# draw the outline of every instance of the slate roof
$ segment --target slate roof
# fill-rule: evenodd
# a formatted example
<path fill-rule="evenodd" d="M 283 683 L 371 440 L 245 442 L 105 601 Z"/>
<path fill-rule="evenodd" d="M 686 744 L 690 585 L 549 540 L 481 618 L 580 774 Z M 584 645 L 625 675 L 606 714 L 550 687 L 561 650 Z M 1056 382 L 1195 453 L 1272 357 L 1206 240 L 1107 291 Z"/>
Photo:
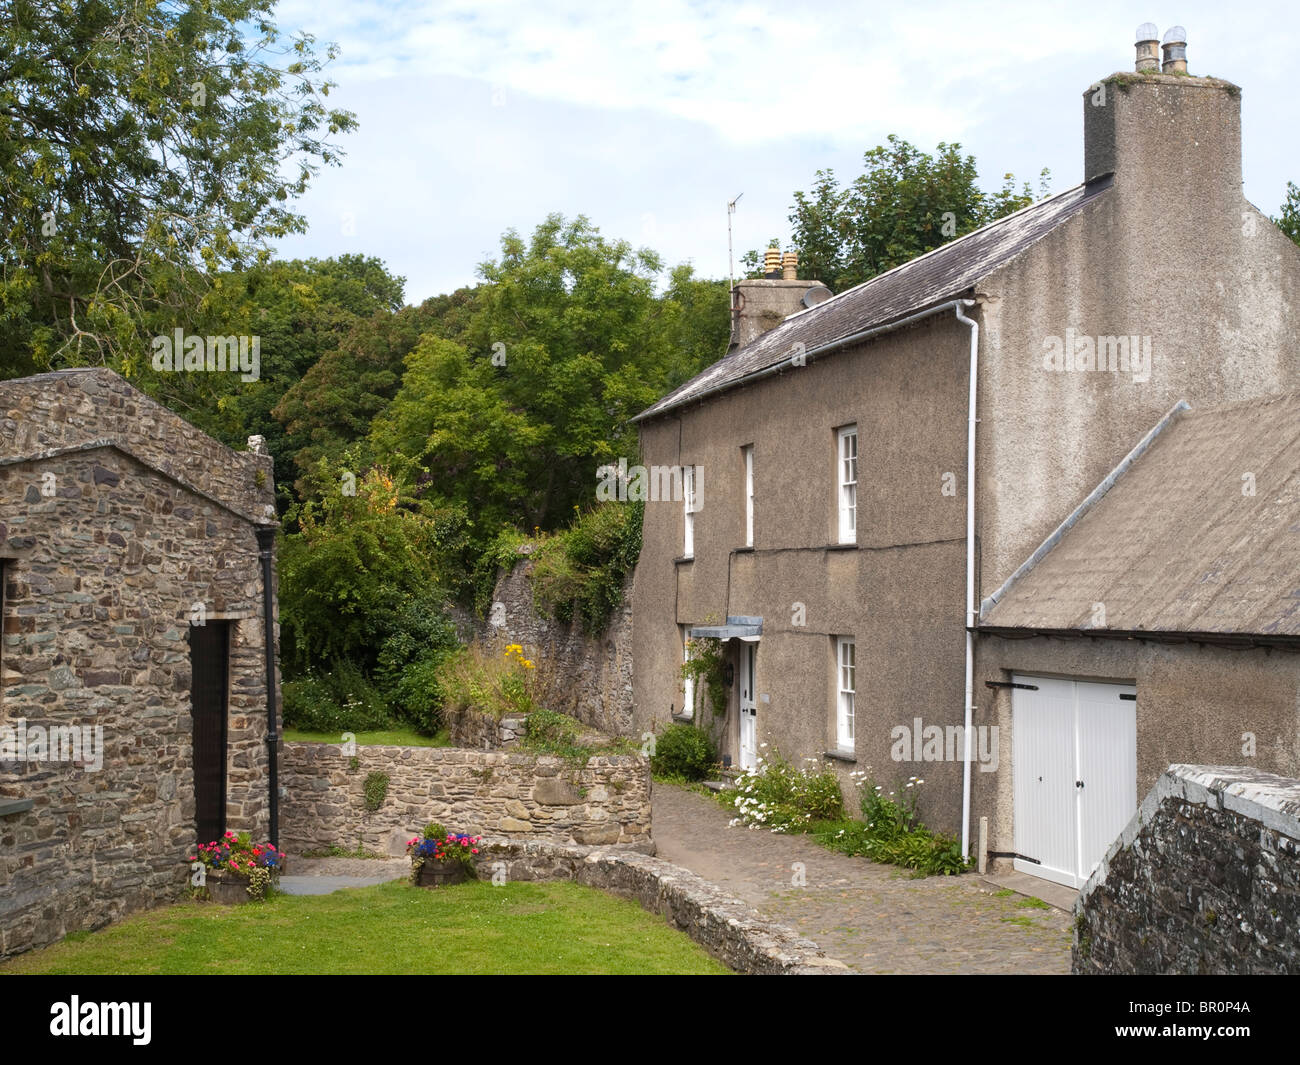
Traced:
<path fill-rule="evenodd" d="M 1040 201 L 877 276 L 814 307 L 791 316 L 744 347 L 729 354 L 632 419 L 643 421 L 700 398 L 704 393 L 741 384 L 747 377 L 776 365 L 790 357 L 793 344 L 802 342 L 809 357 L 827 346 L 862 331 L 894 322 L 918 311 L 968 293 L 977 281 L 1001 267 L 1074 215 L 1112 186 L 1109 176 Z"/>
<path fill-rule="evenodd" d="M 980 621 L 980 629 L 1093 630 L 1093 603 L 1105 605 L 1105 628 L 1113 632 L 1171 634 L 1189 633 L 1288 639 L 1300 637 L 1300 391 L 1256 400 L 1179 413 L 1105 493 L 1029 570 L 1010 582 Z"/>

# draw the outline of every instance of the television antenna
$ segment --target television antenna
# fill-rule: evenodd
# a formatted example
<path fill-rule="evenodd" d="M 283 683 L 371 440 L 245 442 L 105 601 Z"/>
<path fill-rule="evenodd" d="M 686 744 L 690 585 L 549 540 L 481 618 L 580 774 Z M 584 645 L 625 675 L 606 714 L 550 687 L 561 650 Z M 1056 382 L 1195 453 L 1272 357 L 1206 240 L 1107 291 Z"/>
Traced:
<path fill-rule="evenodd" d="M 732 234 L 732 217 L 736 210 L 736 205 L 744 193 L 740 193 L 727 204 L 728 218 L 728 240 L 729 262 L 729 275 L 730 287 L 733 292 L 735 287 L 734 266 L 734 258 Z"/>

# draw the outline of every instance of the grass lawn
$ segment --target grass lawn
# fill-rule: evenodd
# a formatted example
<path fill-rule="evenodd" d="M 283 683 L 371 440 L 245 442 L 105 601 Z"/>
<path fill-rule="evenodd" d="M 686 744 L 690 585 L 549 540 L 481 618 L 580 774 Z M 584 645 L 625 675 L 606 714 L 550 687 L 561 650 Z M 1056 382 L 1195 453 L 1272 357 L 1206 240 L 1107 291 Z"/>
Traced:
<path fill-rule="evenodd" d="M 496 887 L 484 881 L 428 890 L 401 881 L 318 896 L 274 895 L 264 903 L 227 907 L 189 901 L 136 915 L 94 933 L 73 933 L 61 942 L 0 965 L 0 974 L 114 975 L 119 974 L 724 974 L 730 972 L 690 939 L 631 902 L 576 884 L 519 882 Z"/>
<path fill-rule="evenodd" d="M 396 729 L 355 733 L 357 745 L 376 745 L 434 747 L 447 747 L 452 746 L 448 731 L 442 728 L 435 736 L 426 736 L 409 729 Z M 313 742 L 339 745 L 343 742 L 341 733 L 331 733 L 311 732 L 290 728 L 284 728 L 282 737 L 285 742 Z"/>

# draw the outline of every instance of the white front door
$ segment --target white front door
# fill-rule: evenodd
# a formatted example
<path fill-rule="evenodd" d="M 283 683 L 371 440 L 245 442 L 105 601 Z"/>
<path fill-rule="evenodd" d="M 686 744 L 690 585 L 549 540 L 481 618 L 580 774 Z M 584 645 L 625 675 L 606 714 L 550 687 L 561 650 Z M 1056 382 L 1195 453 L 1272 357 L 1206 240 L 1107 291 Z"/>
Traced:
<path fill-rule="evenodd" d="M 755 683 L 756 679 L 755 661 L 757 643 L 741 642 L 739 651 L 740 659 L 740 767 L 744 770 L 757 769 L 756 708 Z"/>
<path fill-rule="evenodd" d="M 1031 687 L 1013 689 L 1013 760 L 1016 869 L 1072 887 L 1081 887 L 1136 810 L 1136 690 L 1132 686 L 1016 675 L 1014 683 Z"/>

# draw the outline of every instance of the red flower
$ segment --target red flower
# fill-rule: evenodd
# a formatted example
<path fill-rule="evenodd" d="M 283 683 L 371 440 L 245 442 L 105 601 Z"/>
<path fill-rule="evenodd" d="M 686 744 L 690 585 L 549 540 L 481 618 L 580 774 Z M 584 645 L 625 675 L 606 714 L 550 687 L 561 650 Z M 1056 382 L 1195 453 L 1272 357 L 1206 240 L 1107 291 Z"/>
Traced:
<path fill-rule="evenodd" d="M 472 853 L 474 854 L 478 854 L 479 852 L 478 848 L 472 848 Z"/>

